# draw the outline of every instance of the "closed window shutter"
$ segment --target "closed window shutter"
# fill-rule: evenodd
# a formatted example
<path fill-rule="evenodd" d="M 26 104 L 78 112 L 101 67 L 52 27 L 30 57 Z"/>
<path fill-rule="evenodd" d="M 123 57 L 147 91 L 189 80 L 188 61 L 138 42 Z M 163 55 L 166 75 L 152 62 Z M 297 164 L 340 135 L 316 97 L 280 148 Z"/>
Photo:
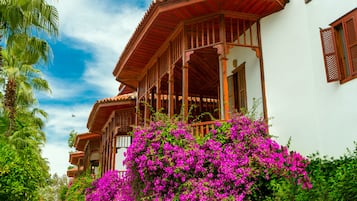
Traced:
<path fill-rule="evenodd" d="M 337 52 L 334 33 L 334 30 L 331 26 L 330 28 L 322 29 L 320 31 L 321 38 L 324 58 L 325 66 L 327 81 L 329 82 L 336 81 L 340 80 L 340 71 Z"/>
<path fill-rule="evenodd" d="M 347 41 L 346 40 L 347 46 L 347 47 L 349 54 L 349 65 L 351 66 L 352 74 L 353 75 L 357 75 L 357 30 L 357 25 L 356 18 L 355 20 L 357 14 L 355 14 L 355 15 L 348 19 L 346 21 L 344 25 L 345 25 L 345 29 L 344 29 L 346 33 L 345 33 Z"/>
<path fill-rule="evenodd" d="M 243 108 L 248 109 L 247 106 L 247 101 L 246 84 L 245 72 L 245 68 L 243 65 L 242 69 L 241 67 L 237 73 L 238 77 L 238 90 L 239 106 L 240 108 L 238 109 Z"/>

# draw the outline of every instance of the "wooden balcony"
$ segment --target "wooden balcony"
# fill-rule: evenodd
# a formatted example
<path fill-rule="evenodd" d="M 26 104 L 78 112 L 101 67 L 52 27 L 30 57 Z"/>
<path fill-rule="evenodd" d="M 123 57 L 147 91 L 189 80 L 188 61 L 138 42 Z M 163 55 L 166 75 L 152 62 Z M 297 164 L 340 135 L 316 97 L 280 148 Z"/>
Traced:
<path fill-rule="evenodd" d="M 203 137 L 207 134 L 208 134 L 210 130 L 214 129 L 214 126 L 216 122 L 223 122 L 223 120 L 217 120 L 213 121 L 210 121 L 202 122 L 191 124 L 192 132 L 193 136 L 198 137 Z"/>
<path fill-rule="evenodd" d="M 124 178 L 126 176 L 126 172 L 128 171 L 118 171 L 118 174 L 120 178 Z"/>

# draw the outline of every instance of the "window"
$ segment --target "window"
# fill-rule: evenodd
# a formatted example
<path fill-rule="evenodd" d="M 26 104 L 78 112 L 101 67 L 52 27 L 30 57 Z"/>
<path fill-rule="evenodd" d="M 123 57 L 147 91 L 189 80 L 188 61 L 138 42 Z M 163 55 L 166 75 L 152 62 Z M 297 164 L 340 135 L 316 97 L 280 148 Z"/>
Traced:
<path fill-rule="evenodd" d="M 329 25 L 332 27 L 320 30 L 324 58 L 327 81 L 330 82 L 335 81 L 339 81 L 342 83 L 346 82 L 352 79 L 357 78 L 357 8 L 356 8 L 345 15 Z"/>
<path fill-rule="evenodd" d="M 125 171 L 126 169 L 126 168 L 123 163 L 124 159 L 125 159 L 124 154 L 131 143 L 131 136 L 127 135 L 117 135 L 116 138 L 116 146 L 115 163 L 115 170 L 121 171 Z"/>
<path fill-rule="evenodd" d="M 131 136 L 127 135 L 117 135 L 116 145 L 116 149 L 118 152 L 118 149 L 122 149 L 120 148 L 126 149 L 130 146 L 131 142 Z"/>
<path fill-rule="evenodd" d="M 246 109 L 247 107 L 246 83 L 245 74 L 245 62 L 240 65 L 240 66 L 236 68 L 232 71 L 232 75 L 228 77 L 229 100 L 230 104 L 230 111 L 241 112 L 242 109 Z"/>

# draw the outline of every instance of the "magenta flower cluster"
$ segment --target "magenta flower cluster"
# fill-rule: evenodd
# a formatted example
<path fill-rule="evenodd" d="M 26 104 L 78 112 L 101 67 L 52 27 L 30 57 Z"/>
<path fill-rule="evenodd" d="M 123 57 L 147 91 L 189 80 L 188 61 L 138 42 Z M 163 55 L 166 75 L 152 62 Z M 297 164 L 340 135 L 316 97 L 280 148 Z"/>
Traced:
<path fill-rule="evenodd" d="M 86 201 L 128 201 L 133 200 L 130 186 L 128 184 L 125 175 L 121 176 L 119 176 L 118 171 L 108 171 L 100 178 L 94 181 L 91 185 L 91 187 L 86 189 Z"/>
<path fill-rule="evenodd" d="M 215 200 L 243 200 L 248 195 L 257 190 L 254 184 L 262 177 L 268 180 L 272 177 L 276 178 L 283 177 L 291 179 L 306 188 L 312 188 L 305 169 L 308 164 L 308 160 L 296 152 L 289 152 L 287 147 L 280 145 L 267 134 L 267 126 L 264 122 L 259 120 L 253 121 L 244 116 L 235 116 L 230 121 L 222 123 L 217 122 L 214 129 L 203 139 L 196 140 L 192 135 L 188 125 L 181 122 L 167 122 L 161 121 L 151 122 L 150 126 L 143 128 L 137 128 L 134 133 L 133 143 L 128 149 L 124 163 L 128 168 L 126 184 L 130 185 L 131 191 L 126 186 L 118 191 L 131 193 L 132 199 L 145 200 L 188 200 L 192 201 Z"/>

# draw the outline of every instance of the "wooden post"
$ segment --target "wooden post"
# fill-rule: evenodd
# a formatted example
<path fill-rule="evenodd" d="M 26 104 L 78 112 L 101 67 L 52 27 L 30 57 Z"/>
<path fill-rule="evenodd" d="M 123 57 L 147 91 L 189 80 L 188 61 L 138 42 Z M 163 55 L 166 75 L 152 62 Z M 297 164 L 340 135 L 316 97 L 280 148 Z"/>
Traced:
<path fill-rule="evenodd" d="M 229 101 L 228 88 L 227 67 L 227 59 L 226 55 L 228 52 L 228 48 L 226 42 L 226 27 L 224 15 L 221 15 L 220 18 L 220 33 L 219 31 L 221 42 L 222 40 L 222 44 L 218 45 L 217 44 L 218 54 L 220 54 L 220 58 L 221 66 L 220 64 L 221 75 L 220 79 L 221 81 L 221 85 L 222 89 L 219 91 L 222 93 L 221 96 L 223 102 L 222 115 L 224 115 L 220 118 L 224 118 L 222 119 L 227 120 L 230 118 L 229 111 Z"/>
<path fill-rule="evenodd" d="M 157 110 L 156 111 L 155 98 L 155 90 L 153 89 L 155 89 L 154 87 L 151 91 L 151 96 L 150 94 L 151 98 L 151 103 L 150 104 L 153 110 L 155 107 L 155 113 Z M 150 111 L 149 111 L 150 113 L 152 112 Z"/>
<path fill-rule="evenodd" d="M 189 86 L 188 79 L 188 62 L 185 62 L 182 69 L 182 101 L 183 113 L 185 120 L 188 116 L 188 106 L 189 108 L 188 101 L 188 95 L 189 97 L 188 88 L 188 84 Z"/>
<path fill-rule="evenodd" d="M 195 52 L 192 51 L 188 51 L 190 52 L 185 52 L 185 53 L 183 57 L 182 77 L 182 100 L 183 114 L 186 119 L 188 116 L 188 110 L 189 104 L 188 100 L 189 96 L 189 80 L 188 73 L 190 56 Z"/>
<path fill-rule="evenodd" d="M 146 71 L 145 82 L 146 86 L 145 84 L 145 93 L 144 98 L 145 102 L 144 107 L 144 125 L 146 126 L 150 117 L 150 110 L 148 106 L 149 102 L 149 98 L 148 95 L 149 97 L 148 82 L 148 71 Z"/>
<path fill-rule="evenodd" d="M 260 26 L 260 21 L 257 21 L 257 29 L 258 39 L 259 53 L 260 69 L 261 83 L 263 107 L 264 118 L 266 122 L 267 124 L 268 122 L 268 117 L 267 104 L 266 95 L 265 82 L 264 69 L 264 65 L 262 53 L 261 39 Z M 269 127 L 268 128 L 269 130 Z"/>
<path fill-rule="evenodd" d="M 169 92 L 168 101 L 168 111 L 169 117 L 173 117 L 174 115 L 174 70 L 172 66 L 170 64 L 169 68 L 169 72 L 168 85 L 168 94 Z"/>
<path fill-rule="evenodd" d="M 160 63 L 158 58 L 157 63 L 157 73 L 156 73 L 157 78 L 156 81 L 157 79 L 156 87 L 157 85 L 156 90 L 157 90 L 156 92 L 157 96 L 156 107 L 156 111 L 159 112 L 161 111 L 161 85 L 160 70 L 160 65 L 159 67 Z"/>
<path fill-rule="evenodd" d="M 224 119 L 227 120 L 230 118 L 229 111 L 229 103 L 228 86 L 227 69 L 227 58 L 223 57 L 221 59 L 222 76 L 221 80 L 222 78 L 223 91 L 222 89 L 223 95 L 223 102 L 224 108 L 223 106 L 224 112 Z"/>

